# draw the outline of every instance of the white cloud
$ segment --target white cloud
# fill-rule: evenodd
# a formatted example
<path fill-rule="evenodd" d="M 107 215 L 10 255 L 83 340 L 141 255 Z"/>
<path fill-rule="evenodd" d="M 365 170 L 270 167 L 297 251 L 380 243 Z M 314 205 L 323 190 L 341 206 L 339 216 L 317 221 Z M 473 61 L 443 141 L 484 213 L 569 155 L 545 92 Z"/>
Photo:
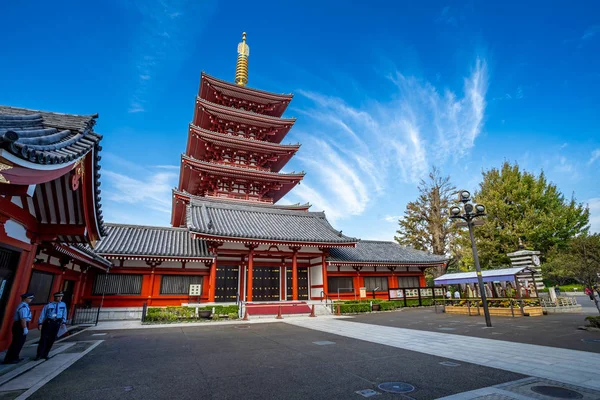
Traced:
<path fill-rule="evenodd" d="M 569 174 L 574 173 L 576 173 L 576 168 L 569 162 L 565 156 L 560 156 L 558 160 L 559 161 L 557 165 L 555 167 L 556 170 L 560 172 Z"/>
<path fill-rule="evenodd" d="M 390 222 L 397 223 L 400 218 L 402 218 L 402 216 L 396 215 L 387 215 L 382 219 L 388 222 Z"/>
<path fill-rule="evenodd" d="M 103 171 L 103 177 L 105 181 L 110 183 L 110 188 L 102 193 L 104 201 L 108 201 L 138 205 L 143 205 L 147 208 L 165 213 L 171 213 L 171 190 L 177 183 L 178 173 L 174 172 L 154 171 L 154 167 L 149 167 L 147 176 L 140 178 L 135 178 L 111 171 Z"/>
<path fill-rule="evenodd" d="M 600 148 L 596 148 L 598 149 L 593 150 L 591 154 L 591 156 L 588 162 L 590 165 L 600 158 Z"/>
<path fill-rule="evenodd" d="M 443 23 L 457 27 L 456 26 L 458 25 L 457 21 L 455 17 L 451 15 L 450 10 L 450 6 L 445 6 L 442 10 L 439 15 L 436 19 L 435 22 L 439 24 L 439 23 Z"/>
<path fill-rule="evenodd" d="M 594 233 L 600 233 L 600 198 L 592 198 L 588 200 L 588 207 L 590 211 L 590 231 Z"/>
<path fill-rule="evenodd" d="M 517 99 L 522 99 L 524 97 L 523 92 L 523 90 L 521 86 L 520 85 L 517 89 L 516 96 Z"/>
<path fill-rule="evenodd" d="M 470 75 L 464 79 L 463 94 L 459 95 L 449 90 L 441 91 L 431 83 L 396 72 L 390 78 L 398 95 L 394 100 L 383 104 L 370 98 L 362 107 L 354 107 L 339 98 L 300 89 L 297 93 L 313 102 L 309 107 L 297 111 L 304 115 L 303 121 L 311 127 L 306 133 L 298 132 L 303 142 L 303 151 L 295 158 L 305 165 L 310 172 L 303 182 L 310 185 L 309 189 L 294 190 L 289 196 L 303 198 L 308 192 L 320 199 L 314 203 L 336 217 L 362 214 L 375 197 L 385 194 L 387 182 L 392 181 L 414 185 L 426 174 L 430 164 L 441 163 L 450 158 L 456 160 L 469 153 L 482 129 L 486 104 L 485 98 L 487 89 L 487 67 L 485 61 L 477 59 Z"/>
<path fill-rule="evenodd" d="M 600 25 L 595 25 L 588 27 L 584 33 L 581 38 L 581 40 L 589 40 L 591 39 L 599 33 L 600 33 Z"/>

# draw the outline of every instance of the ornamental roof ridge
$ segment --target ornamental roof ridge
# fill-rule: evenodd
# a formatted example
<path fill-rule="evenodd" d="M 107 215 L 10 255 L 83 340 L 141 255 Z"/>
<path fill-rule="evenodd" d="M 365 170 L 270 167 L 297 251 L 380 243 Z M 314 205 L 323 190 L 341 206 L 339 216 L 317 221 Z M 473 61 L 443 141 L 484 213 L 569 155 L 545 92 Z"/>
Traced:
<path fill-rule="evenodd" d="M 198 199 L 203 201 L 220 203 L 220 202 L 236 204 L 247 204 L 249 200 L 241 200 L 222 198 L 215 198 L 195 195 L 188 192 L 184 190 L 178 190 L 177 188 L 173 188 L 172 193 L 190 197 L 190 200 L 194 199 Z M 313 206 L 308 202 L 303 204 L 297 203 L 288 205 L 267 203 L 252 203 L 253 206 L 258 207 L 270 208 L 279 209 L 287 209 L 292 208 L 307 209 Z"/>
<path fill-rule="evenodd" d="M 182 159 L 185 160 L 207 166 L 208 167 L 213 167 L 222 168 L 226 170 L 266 176 L 279 177 L 303 177 L 307 174 L 303 171 L 296 173 L 295 171 L 291 173 L 286 173 L 267 171 L 253 169 L 240 167 L 232 165 L 223 164 L 200 160 L 182 153 Z"/>
<path fill-rule="evenodd" d="M 172 230 L 187 231 L 187 228 L 178 227 L 162 226 L 141 225 L 135 224 L 108 223 L 103 224 L 107 227 L 129 228 L 144 229 L 168 230 Z"/>
<path fill-rule="evenodd" d="M 96 246 L 96 252 L 107 256 L 132 257 L 142 257 L 149 258 L 153 257 L 187 259 L 215 258 L 208 251 L 207 244 L 204 240 L 193 238 L 189 230 L 185 228 L 181 228 L 118 224 L 110 224 L 106 237 Z"/>
<path fill-rule="evenodd" d="M 340 231 L 333 229 L 326 220 L 324 212 L 313 212 L 275 209 L 242 204 L 209 203 L 200 199 L 191 201 L 187 206 L 186 219 L 187 227 L 193 232 L 205 238 L 213 238 L 217 237 L 230 241 L 254 242 L 258 241 L 292 243 L 307 243 L 311 246 L 318 246 L 322 244 L 328 246 L 355 246 L 359 239 L 344 236 Z"/>
<path fill-rule="evenodd" d="M 251 212 L 274 214 L 295 215 L 304 217 L 324 219 L 326 218 L 324 211 L 307 211 L 283 209 L 274 207 L 270 207 L 266 205 L 257 205 L 242 203 L 235 204 L 231 202 L 221 201 L 214 199 L 208 200 L 195 195 L 195 198 L 190 198 L 190 206 L 196 207 L 218 208 L 222 209 L 241 210 Z"/>
<path fill-rule="evenodd" d="M 229 89 L 241 92 L 246 92 L 258 95 L 263 95 L 263 96 L 279 98 L 283 101 L 284 100 L 291 100 L 295 94 L 279 94 L 259 89 L 252 88 L 245 86 L 240 86 L 215 77 L 206 73 L 207 72 L 201 71 L 201 79 L 205 78 L 210 81 L 227 86 Z"/>
<path fill-rule="evenodd" d="M 5 111 L 9 111 L 13 110 L 19 112 L 26 112 L 44 114 L 50 114 L 58 116 L 69 117 L 78 117 L 92 119 L 96 119 L 100 116 L 98 113 L 86 115 L 87 114 L 79 114 L 63 113 L 33 109 L 21 107 L 8 106 L 0 105 L 0 112 L 9 114 Z M 21 114 L 14 114 L 17 115 L 23 115 Z"/>
<path fill-rule="evenodd" d="M 440 264 L 446 261 L 446 257 L 429 253 L 425 251 L 417 250 L 409 247 L 403 246 L 393 241 L 361 240 L 355 248 L 339 249 L 332 250 L 327 260 L 328 262 L 349 263 L 383 263 L 393 265 L 417 264 L 424 265 Z"/>
<path fill-rule="evenodd" d="M 216 136 L 216 138 L 227 141 L 238 141 L 254 145 L 255 144 L 267 147 L 283 148 L 298 149 L 301 147 L 301 143 L 291 144 L 284 144 L 255 139 L 251 138 L 247 138 L 240 136 L 231 135 L 213 131 L 202 128 L 190 122 L 189 127 L 193 129 L 196 129 L 202 133 Z"/>
<path fill-rule="evenodd" d="M 276 117 L 257 113 L 250 111 L 239 109 L 232 107 L 225 106 L 215 103 L 209 101 L 198 96 L 197 97 L 197 102 L 217 110 L 218 111 L 228 112 L 232 112 L 236 114 L 244 115 L 282 124 L 289 123 L 293 125 L 297 118 L 288 118 Z"/>

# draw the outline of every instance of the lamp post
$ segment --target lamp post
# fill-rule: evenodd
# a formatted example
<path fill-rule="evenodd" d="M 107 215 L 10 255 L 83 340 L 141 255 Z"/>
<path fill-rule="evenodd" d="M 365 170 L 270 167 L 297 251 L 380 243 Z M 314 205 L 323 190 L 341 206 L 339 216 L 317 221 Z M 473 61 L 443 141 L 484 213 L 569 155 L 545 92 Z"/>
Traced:
<path fill-rule="evenodd" d="M 468 226 L 475 265 L 479 288 L 483 306 L 485 319 L 487 327 L 492 327 L 483 280 L 477 251 L 473 231 L 473 227 L 476 222 L 476 218 L 485 216 L 485 206 L 481 204 L 474 205 L 470 203 L 471 200 L 469 191 L 463 190 L 459 191 L 459 201 L 463 203 L 462 208 L 458 206 L 455 206 L 450 209 L 450 219 L 461 219 L 466 222 L 457 224 L 460 226 Z"/>

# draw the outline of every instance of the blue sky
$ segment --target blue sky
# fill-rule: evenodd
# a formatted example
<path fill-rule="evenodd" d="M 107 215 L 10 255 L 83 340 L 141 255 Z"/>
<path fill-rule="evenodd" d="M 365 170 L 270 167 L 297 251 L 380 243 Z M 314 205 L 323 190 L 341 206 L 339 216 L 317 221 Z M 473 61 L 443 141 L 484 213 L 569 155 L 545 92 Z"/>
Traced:
<path fill-rule="evenodd" d="M 517 162 L 526 170 L 545 173 L 568 196 L 573 194 L 592 209 L 592 230 L 600 232 L 600 95 L 600 5 L 596 2 L 419 2 L 301 2 L 149 1 L 58 2 L 4 2 L 0 18 L 3 41 L 0 68 L 0 104 L 79 114 L 100 113 L 96 131 L 104 135 L 101 166 L 104 218 L 112 222 L 169 225 L 172 188 L 177 185 L 180 157 L 185 147 L 201 70 L 225 80 L 233 81 L 237 45 L 244 30 L 251 48 L 249 86 L 296 96 L 285 115 L 299 119 L 283 143 L 302 142 L 301 150 L 284 171 L 307 171 L 305 181 L 280 202 L 312 202 L 314 211 L 324 209 L 332 223 L 346 234 L 366 238 L 391 240 L 407 202 L 416 197 L 416 184 L 436 164 L 458 187 L 475 190 L 484 171 L 505 161 Z"/>

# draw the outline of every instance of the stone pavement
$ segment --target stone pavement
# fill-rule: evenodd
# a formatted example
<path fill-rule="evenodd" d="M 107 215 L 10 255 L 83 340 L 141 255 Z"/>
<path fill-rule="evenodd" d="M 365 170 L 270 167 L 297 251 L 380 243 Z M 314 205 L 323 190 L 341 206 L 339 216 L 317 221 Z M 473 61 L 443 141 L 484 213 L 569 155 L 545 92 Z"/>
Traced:
<path fill-rule="evenodd" d="M 449 334 L 367 324 L 340 320 L 325 319 L 301 320 L 285 320 L 288 324 L 370 342 L 471 363 L 565 383 L 600 390 L 600 356 L 595 353 L 513 342 Z"/>
<path fill-rule="evenodd" d="M 0 376 L 0 399 L 26 399 L 32 394 L 100 344 L 103 340 L 96 340 L 94 341 L 71 342 L 56 344 L 50 354 L 49 360 L 27 361 L 21 364 L 16 368 L 7 372 Z M 35 349 L 35 345 L 30 346 Z"/>

